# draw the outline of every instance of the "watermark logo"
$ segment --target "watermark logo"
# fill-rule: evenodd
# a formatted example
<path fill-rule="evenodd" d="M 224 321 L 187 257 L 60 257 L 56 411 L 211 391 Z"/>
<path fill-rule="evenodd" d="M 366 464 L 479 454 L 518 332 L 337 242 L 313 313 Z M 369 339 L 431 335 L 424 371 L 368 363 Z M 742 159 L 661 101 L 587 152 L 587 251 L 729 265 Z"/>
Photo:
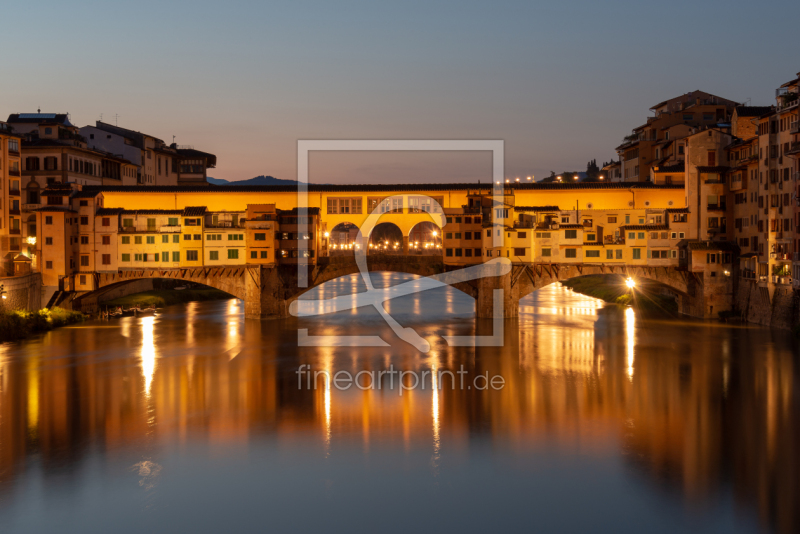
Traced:
<path fill-rule="evenodd" d="M 366 292 L 326 299 L 296 300 L 290 305 L 290 314 L 299 317 L 317 316 L 367 306 L 374 307 L 399 339 L 410 344 L 423 353 L 430 351 L 432 345 L 412 328 L 404 327 L 384 309 L 384 302 L 399 297 L 459 283 L 508 274 L 512 268 L 508 258 L 494 258 L 479 264 L 385 288 L 375 288 L 370 277 L 367 259 L 370 235 L 389 206 L 409 206 L 409 195 L 394 195 L 382 200 L 381 204 L 370 212 L 360 226 L 353 251 L 358 270 L 367 288 Z M 298 208 L 308 208 L 308 159 L 310 151 L 413 151 L 491 151 L 493 164 L 492 184 L 501 184 L 503 173 L 503 142 L 494 140 L 364 140 L 334 141 L 330 140 L 298 140 Z M 503 346 L 503 289 L 493 289 L 493 333 L 488 336 L 461 336 L 445 335 L 441 337 L 451 346 Z M 391 346 L 379 336 L 310 335 L 307 329 L 298 329 L 298 346 Z M 415 193 L 414 198 L 426 198 L 432 207 L 428 214 L 441 230 L 445 225 L 446 220 L 443 207 L 433 198 Z M 309 287 L 308 255 L 300 254 L 298 265 L 298 287 Z M 492 191 L 492 205 L 498 206 L 503 204 L 503 186 L 483 186 Z M 500 246 L 502 242 L 501 232 L 491 232 L 492 246 Z M 302 234 L 308 231 L 307 221 L 301 219 L 299 230 Z M 308 245 L 301 239 L 300 247 Z"/>
<path fill-rule="evenodd" d="M 416 371 L 395 369 L 393 365 L 383 370 L 363 370 L 353 374 L 345 370 L 340 370 L 334 373 L 323 370 L 314 370 L 310 364 L 302 364 L 296 370 L 298 389 L 315 390 L 319 388 L 347 391 L 351 389 L 368 390 L 386 390 L 397 391 L 399 396 L 410 390 L 440 390 L 444 389 L 459 390 L 475 390 L 479 391 L 492 390 L 498 391 L 504 388 L 505 380 L 502 375 L 489 375 L 488 371 L 472 375 L 460 365 L 458 371 L 435 369 Z"/>

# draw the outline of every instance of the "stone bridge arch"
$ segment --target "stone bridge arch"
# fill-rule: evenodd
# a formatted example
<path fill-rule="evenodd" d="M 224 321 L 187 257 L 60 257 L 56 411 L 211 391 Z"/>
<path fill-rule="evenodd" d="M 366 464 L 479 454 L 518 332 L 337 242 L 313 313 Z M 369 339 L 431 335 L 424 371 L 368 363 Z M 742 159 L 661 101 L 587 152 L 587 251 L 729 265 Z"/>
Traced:
<path fill-rule="evenodd" d="M 136 293 L 148 289 L 145 285 L 136 286 L 137 282 L 160 279 L 179 280 L 200 284 L 223 291 L 235 297 L 243 300 L 247 299 L 246 283 L 248 271 L 254 269 L 244 266 L 227 267 L 172 269 L 150 269 L 128 270 L 109 273 L 95 273 L 95 290 L 78 295 L 73 301 L 72 305 L 73 309 L 88 313 L 98 312 L 100 299 L 107 296 L 109 292 L 123 288 L 129 288 L 129 291 L 120 294 L 123 295 Z"/>

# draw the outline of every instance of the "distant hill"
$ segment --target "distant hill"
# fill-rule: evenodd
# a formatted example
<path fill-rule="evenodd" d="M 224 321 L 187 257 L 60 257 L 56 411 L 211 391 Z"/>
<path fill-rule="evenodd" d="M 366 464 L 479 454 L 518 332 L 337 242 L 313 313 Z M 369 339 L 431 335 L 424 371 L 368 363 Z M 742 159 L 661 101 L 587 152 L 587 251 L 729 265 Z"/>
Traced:
<path fill-rule="evenodd" d="M 294 180 L 278 179 L 271 176 L 266 176 L 262 175 L 250 179 L 237 181 L 230 181 L 223 179 L 219 179 L 211 177 L 207 178 L 208 183 L 216 185 L 275 185 L 296 186 L 298 181 Z"/>

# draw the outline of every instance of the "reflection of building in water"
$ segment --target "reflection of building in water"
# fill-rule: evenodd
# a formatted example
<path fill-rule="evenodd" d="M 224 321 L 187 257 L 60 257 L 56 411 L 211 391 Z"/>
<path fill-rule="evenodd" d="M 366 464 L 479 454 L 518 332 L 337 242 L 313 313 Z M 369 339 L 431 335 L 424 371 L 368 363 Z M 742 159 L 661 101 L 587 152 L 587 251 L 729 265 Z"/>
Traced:
<path fill-rule="evenodd" d="M 44 465 L 57 465 L 59 458 L 80 456 L 87 441 L 109 453 L 153 435 L 161 444 L 199 436 L 213 443 L 245 443 L 256 434 L 276 435 L 282 443 L 317 443 L 321 456 L 343 448 L 359 448 L 366 454 L 381 448 L 426 452 L 435 471 L 439 456 L 466 462 L 475 439 L 490 439 L 497 454 L 533 454 L 544 441 L 589 455 L 625 455 L 631 469 L 647 473 L 651 479 L 672 483 L 692 500 L 728 490 L 720 487 L 731 483 L 738 498 L 760 510 L 765 520 L 782 533 L 795 532 L 800 524 L 796 505 L 800 490 L 797 379 L 791 352 L 777 350 L 761 330 L 713 328 L 695 324 L 653 324 L 639 318 L 629 319 L 624 311 L 571 301 L 574 306 L 556 303 L 572 296 L 542 289 L 535 316 L 525 315 L 507 325 L 505 347 L 435 349 L 423 359 L 410 348 L 366 348 L 354 357 L 352 349 L 334 347 L 293 352 L 288 348 L 297 335 L 290 322 L 243 321 L 238 310 L 223 307 L 220 318 L 193 311 L 194 349 L 185 350 L 187 324 L 156 319 L 149 335 L 136 318 L 114 333 L 116 358 L 108 358 L 107 330 L 86 328 L 56 331 L 48 355 L 0 353 L 0 491 L 10 491 L 27 455 L 40 454 Z M 296 370 L 302 362 L 327 372 L 385 370 L 390 363 L 408 370 L 456 370 L 463 363 L 471 380 L 476 374 L 502 375 L 506 386 L 500 391 L 453 390 L 447 378 L 436 395 L 429 388 L 405 393 L 372 390 L 298 389 Z M 147 371 L 143 341 L 152 340 L 153 366 Z M 634 373 L 630 374 L 630 328 L 635 328 Z"/>

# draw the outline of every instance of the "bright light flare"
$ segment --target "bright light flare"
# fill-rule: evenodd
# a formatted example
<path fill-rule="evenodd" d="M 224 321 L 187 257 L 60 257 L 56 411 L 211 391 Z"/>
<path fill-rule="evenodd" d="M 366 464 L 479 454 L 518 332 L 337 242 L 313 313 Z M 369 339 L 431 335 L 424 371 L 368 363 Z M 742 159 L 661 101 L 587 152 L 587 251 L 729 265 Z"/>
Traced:
<path fill-rule="evenodd" d="M 631 289 L 635 288 L 636 284 L 634 280 L 630 277 L 628 277 L 625 282 L 626 286 Z"/>

